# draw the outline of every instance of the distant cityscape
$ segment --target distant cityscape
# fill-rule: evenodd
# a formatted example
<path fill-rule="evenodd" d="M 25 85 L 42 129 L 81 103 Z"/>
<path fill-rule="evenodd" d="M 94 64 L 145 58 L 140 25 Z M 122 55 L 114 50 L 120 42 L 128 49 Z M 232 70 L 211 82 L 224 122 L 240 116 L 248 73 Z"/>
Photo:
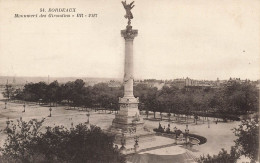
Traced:
<path fill-rule="evenodd" d="M 154 79 L 142 80 L 136 81 L 136 83 L 143 83 L 148 84 L 152 87 L 156 87 L 159 89 L 160 89 L 164 86 L 174 86 L 180 88 L 178 89 L 187 88 L 193 88 L 197 89 L 204 88 L 218 88 L 224 86 L 228 86 L 235 82 L 240 83 L 249 83 L 257 86 L 259 90 L 260 82 L 260 80 L 254 81 L 253 81 L 246 79 L 243 80 L 239 78 L 231 78 L 227 80 L 219 80 L 219 78 L 218 78 L 215 80 L 197 80 L 187 77 L 185 78 L 181 78 L 170 80 L 158 80 Z"/>
<path fill-rule="evenodd" d="M 249 83 L 255 85 L 259 90 L 260 88 L 260 79 L 254 81 L 254 80 L 236 78 L 232 78 L 230 77 L 229 79 L 221 80 L 218 78 L 215 80 L 200 80 L 192 79 L 188 77 L 184 78 L 183 76 L 183 78 L 179 78 L 167 80 L 149 79 L 139 79 L 134 81 L 134 85 L 140 84 L 144 84 L 149 86 L 152 87 L 156 87 L 159 91 L 163 86 L 167 86 L 169 87 L 173 86 L 178 88 L 180 89 L 184 88 L 189 89 L 193 89 L 218 88 L 224 86 L 228 86 L 235 82 L 240 83 Z M 97 78 L 65 77 L 22 77 L 0 76 L 0 88 L 4 88 L 6 84 L 11 84 L 16 87 L 18 88 L 22 88 L 25 84 L 30 83 L 44 82 L 48 84 L 56 80 L 60 83 L 65 83 L 70 81 L 74 81 L 77 79 L 82 79 L 85 83 L 86 86 L 92 86 L 98 83 L 107 83 L 109 87 L 120 87 L 124 84 L 123 83 L 122 79 L 114 78 Z"/>

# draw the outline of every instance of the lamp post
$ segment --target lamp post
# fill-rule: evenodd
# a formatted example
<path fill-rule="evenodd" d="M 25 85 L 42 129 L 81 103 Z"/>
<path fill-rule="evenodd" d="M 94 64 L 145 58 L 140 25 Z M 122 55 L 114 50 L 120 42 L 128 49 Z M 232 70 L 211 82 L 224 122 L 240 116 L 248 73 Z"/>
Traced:
<path fill-rule="evenodd" d="M 177 127 L 175 125 L 174 129 L 175 137 L 175 143 L 177 146 Z"/>
<path fill-rule="evenodd" d="M 194 118 L 195 118 L 195 124 L 197 125 L 198 116 L 196 114 Z"/>
<path fill-rule="evenodd" d="M 26 107 L 25 102 L 23 106 L 24 108 L 23 112 L 25 112 L 25 105 Z"/>
<path fill-rule="evenodd" d="M 171 118 L 170 108 L 169 110 L 168 113 L 168 117 L 169 123 L 171 121 L 170 117 Z"/>
<path fill-rule="evenodd" d="M 207 115 L 208 128 L 210 128 L 210 125 L 209 120 Z M 207 113 L 208 116 L 208 110 L 206 111 Z"/>
<path fill-rule="evenodd" d="M 186 147 L 187 145 L 187 141 L 189 132 L 188 125 L 186 125 L 185 133 L 186 137 Z"/>
<path fill-rule="evenodd" d="M 88 113 L 86 115 L 88 118 L 87 123 L 89 123 L 89 119 L 90 115 L 89 110 Z"/>
<path fill-rule="evenodd" d="M 9 127 L 10 121 L 8 116 L 8 120 L 6 121 L 7 127 L 8 129 Z"/>
<path fill-rule="evenodd" d="M 114 109 L 115 114 L 117 114 L 116 107 Z"/>
<path fill-rule="evenodd" d="M 138 143 L 139 139 L 139 137 L 137 136 L 134 137 L 135 140 L 135 144 L 134 147 L 136 153 L 139 147 Z"/>
<path fill-rule="evenodd" d="M 50 113 L 49 117 L 51 117 L 51 113 L 52 109 L 51 106 L 49 109 Z"/>
<path fill-rule="evenodd" d="M 73 122 L 71 122 L 71 131 L 74 127 L 73 126 Z"/>

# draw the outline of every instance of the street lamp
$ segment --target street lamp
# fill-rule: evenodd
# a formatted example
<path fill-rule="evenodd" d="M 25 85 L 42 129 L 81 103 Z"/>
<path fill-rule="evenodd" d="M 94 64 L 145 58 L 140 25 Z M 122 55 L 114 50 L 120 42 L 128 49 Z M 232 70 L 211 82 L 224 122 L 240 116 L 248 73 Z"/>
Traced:
<path fill-rule="evenodd" d="M 51 113 L 52 109 L 51 106 L 49 109 L 50 113 L 49 117 L 51 117 Z"/>
<path fill-rule="evenodd" d="M 196 113 L 194 119 L 195 117 L 195 122 L 197 126 L 198 115 L 197 117 Z"/>
<path fill-rule="evenodd" d="M 208 128 L 210 128 L 209 118 L 208 117 L 209 113 L 208 115 L 209 111 L 207 109 L 206 113 L 207 111 L 207 116 Z"/>
<path fill-rule="evenodd" d="M 135 140 L 135 144 L 134 147 L 136 153 L 139 147 L 138 143 L 139 139 L 139 137 L 137 136 L 134 137 Z"/>
<path fill-rule="evenodd" d="M 210 128 L 210 125 L 208 117 L 207 118 L 208 124 L 208 128 Z"/>
<path fill-rule="evenodd" d="M 88 113 L 86 115 L 88 118 L 87 123 L 89 123 L 89 118 L 90 114 L 88 110 Z"/>
<path fill-rule="evenodd" d="M 148 107 L 145 107 L 146 111 L 145 112 L 148 120 L 148 118 L 149 112 Z"/>
<path fill-rule="evenodd" d="M 169 108 L 168 115 L 168 119 L 170 123 L 171 118 L 170 120 L 171 116 L 170 110 Z"/>
<path fill-rule="evenodd" d="M 189 132 L 188 125 L 186 125 L 185 133 L 186 137 L 186 147 L 187 145 L 187 140 Z"/>
<path fill-rule="evenodd" d="M 24 108 L 23 112 L 25 112 L 25 105 L 26 107 L 25 102 L 23 106 Z"/>
<path fill-rule="evenodd" d="M 73 126 L 73 122 L 71 122 L 71 131 L 74 127 Z"/>
<path fill-rule="evenodd" d="M 177 144 L 177 127 L 175 125 L 174 129 L 175 137 L 175 144 Z"/>
<path fill-rule="evenodd" d="M 6 121 L 7 127 L 8 129 L 9 127 L 10 121 L 8 116 L 8 120 Z"/>

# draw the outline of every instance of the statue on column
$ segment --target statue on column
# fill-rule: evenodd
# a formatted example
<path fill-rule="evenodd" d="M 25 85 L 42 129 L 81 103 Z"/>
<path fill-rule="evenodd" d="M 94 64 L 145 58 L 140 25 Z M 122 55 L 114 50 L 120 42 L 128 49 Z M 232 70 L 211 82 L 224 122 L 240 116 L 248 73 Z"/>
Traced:
<path fill-rule="evenodd" d="M 126 15 L 124 17 L 128 19 L 130 22 L 130 19 L 133 19 L 133 14 L 132 16 L 131 9 L 136 5 L 133 5 L 134 1 L 129 4 L 127 4 L 125 0 L 124 3 L 122 0 L 122 3 L 126 11 Z"/>
<path fill-rule="evenodd" d="M 128 36 L 132 35 L 132 32 L 131 19 L 133 19 L 133 15 L 131 11 L 131 9 L 136 5 L 133 5 L 134 1 L 129 4 L 126 3 L 126 1 L 122 1 L 122 3 L 126 11 L 126 15 L 124 16 L 127 20 L 128 18 L 128 25 L 126 27 L 126 33 Z"/>

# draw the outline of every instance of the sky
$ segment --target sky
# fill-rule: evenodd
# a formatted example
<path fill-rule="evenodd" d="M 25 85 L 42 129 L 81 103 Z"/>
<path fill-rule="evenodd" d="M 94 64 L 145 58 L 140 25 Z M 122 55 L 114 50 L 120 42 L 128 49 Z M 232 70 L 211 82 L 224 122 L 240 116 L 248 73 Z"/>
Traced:
<path fill-rule="evenodd" d="M 234 77 L 255 80 L 260 78 L 260 0 L 254 0 L 137 0 L 132 11 L 134 18 L 132 22 L 133 28 L 138 30 L 138 35 L 134 40 L 134 78 L 149 78 L 162 79 L 186 78 L 212 80 Z M 127 21 L 124 17 L 125 11 L 120 0 L 76 0 L 72 1 L 66 0 L 8 0 L 10 1 L 0 0 L 0 76 L 42 76 L 63 77 L 98 77 L 123 78 L 124 64 L 124 38 L 121 37 L 120 30 L 126 29 Z M 40 14 L 40 8 L 76 8 L 76 13 L 68 14 L 97 14 L 97 17 L 71 18 L 49 18 L 48 14 L 60 14 L 45 12 L 48 18 L 14 18 L 15 14 Z"/>

